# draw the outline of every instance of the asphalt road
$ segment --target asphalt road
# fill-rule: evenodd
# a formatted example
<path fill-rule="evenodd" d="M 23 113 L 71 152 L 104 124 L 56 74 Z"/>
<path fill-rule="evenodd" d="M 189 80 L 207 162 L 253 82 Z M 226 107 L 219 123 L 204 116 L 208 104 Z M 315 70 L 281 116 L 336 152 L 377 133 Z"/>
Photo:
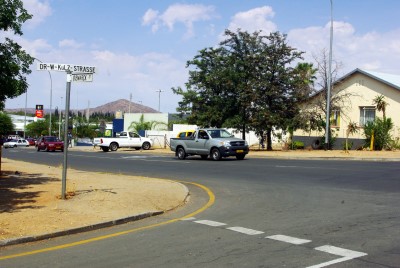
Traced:
<path fill-rule="evenodd" d="M 69 236 L 31 244 L 0 248 L 0 257 L 20 253 L 25 255 L 0 261 L 0 267 L 201 267 L 400 267 L 400 162 L 321 160 L 292 160 L 257 158 L 247 158 L 242 161 L 231 159 L 216 162 L 195 157 L 180 161 L 169 155 L 159 156 L 142 152 L 119 153 L 87 152 L 69 151 L 68 165 L 75 169 L 104 172 L 114 172 L 195 182 L 208 187 L 215 196 L 215 201 L 211 207 L 187 220 L 172 221 L 186 215 L 204 205 L 208 199 L 207 194 L 196 186 L 189 185 L 192 195 L 188 206 L 172 213 L 145 220 L 87 233 Z M 62 153 L 37 152 L 28 148 L 3 150 L 3 156 L 13 159 L 59 166 L 63 160 Z"/>

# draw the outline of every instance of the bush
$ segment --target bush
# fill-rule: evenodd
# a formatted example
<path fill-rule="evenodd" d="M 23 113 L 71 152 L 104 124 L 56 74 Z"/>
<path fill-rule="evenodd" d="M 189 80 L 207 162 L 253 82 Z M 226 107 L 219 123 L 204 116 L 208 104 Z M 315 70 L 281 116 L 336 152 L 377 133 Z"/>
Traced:
<path fill-rule="evenodd" d="M 390 149 L 390 144 L 392 140 L 390 133 L 393 127 L 393 123 L 391 119 L 391 118 L 382 119 L 380 118 L 376 118 L 375 121 L 371 122 L 367 122 L 367 123 L 364 127 L 364 131 L 366 138 L 366 142 L 365 147 L 369 147 L 370 146 L 372 134 L 374 135 L 374 150 Z"/>
<path fill-rule="evenodd" d="M 346 142 L 344 142 L 342 143 L 343 149 L 343 150 L 348 151 L 346 150 L 351 150 L 353 145 L 353 142 L 352 141 L 348 141 L 347 148 L 346 147 Z"/>
<path fill-rule="evenodd" d="M 290 148 L 293 150 L 300 149 L 304 149 L 304 142 L 298 141 L 294 141 L 290 144 Z"/>

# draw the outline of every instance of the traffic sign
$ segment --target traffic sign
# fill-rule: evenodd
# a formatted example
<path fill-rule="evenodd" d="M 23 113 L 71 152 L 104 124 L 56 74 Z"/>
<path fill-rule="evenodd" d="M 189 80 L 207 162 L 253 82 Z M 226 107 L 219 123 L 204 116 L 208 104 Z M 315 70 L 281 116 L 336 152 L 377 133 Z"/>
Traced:
<path fill-rule="evenodd" d="M 68 70 L 72 72 L 83 73 L 90 73 L 92 74 L 96 72 L 96 67 L 92 66 L 88 66 L 69 64 L 49 63 L 38 63 L 37 66 L 37 70 L 42 71 L 60 71 L 64 72 Z"/>
<path fill-rule="evenodd" d="M 93 80 L 93 74 L 85 73 L 81 73 L 79 74 L 74 74 L 70 75 L 72 76 L 72 82 L 92 82 Z"/>

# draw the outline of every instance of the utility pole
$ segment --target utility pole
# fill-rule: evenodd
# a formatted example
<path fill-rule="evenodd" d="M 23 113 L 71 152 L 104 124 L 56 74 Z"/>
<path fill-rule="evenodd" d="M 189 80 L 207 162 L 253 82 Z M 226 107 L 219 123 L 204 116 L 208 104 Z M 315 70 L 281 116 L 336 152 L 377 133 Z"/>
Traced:
<path fill-rule="evenodd" d="M 132 93 L 130 93 L 129 106 L 129 113 L 131 113 L 131 107 L 132 97 Z"/>
<path fill-rule="evenodd" d="M 160 89 L 155 91 L 159 93 L 159 97 L 158 110 L 160 113 L 160 98 L 161 92 L 165 92 L 164 91 Z"/>
<path fill-rule="evenodd" d="M 326 111 L 326 123 L 325 144 L 325 150 L 328 150 L 330 147 L 329 141 L 330 137 L 330 109 L 331 89 L 332 79 L 331 75 L 332 55 L 333 30 L 333 5 L 332 0 L 330 0 L 330 6 L 331 20 L 330 25 L 330 41 L 329 58 L 328 67 L 327 82 Z"/>

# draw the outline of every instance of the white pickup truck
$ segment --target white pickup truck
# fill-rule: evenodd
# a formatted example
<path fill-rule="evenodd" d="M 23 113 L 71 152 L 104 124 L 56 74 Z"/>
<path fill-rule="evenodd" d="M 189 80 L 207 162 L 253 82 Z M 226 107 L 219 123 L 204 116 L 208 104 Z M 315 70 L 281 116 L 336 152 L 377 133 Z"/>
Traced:
<path fill-rule="evenodd" d="M 133 132 L 122 132 L 116 137 L 108 137 L 94 138 L 93 143 L 94 146 L 98 146 L 105 152 L 112 151 L 116 151 L 120 148 L 134 148 L 137 150 L 141 149 L 141 148 L 145 150 L 149 150 L 153 144 L 152 140 L 148 138 L 142 137 L 138 134 Z"/>

